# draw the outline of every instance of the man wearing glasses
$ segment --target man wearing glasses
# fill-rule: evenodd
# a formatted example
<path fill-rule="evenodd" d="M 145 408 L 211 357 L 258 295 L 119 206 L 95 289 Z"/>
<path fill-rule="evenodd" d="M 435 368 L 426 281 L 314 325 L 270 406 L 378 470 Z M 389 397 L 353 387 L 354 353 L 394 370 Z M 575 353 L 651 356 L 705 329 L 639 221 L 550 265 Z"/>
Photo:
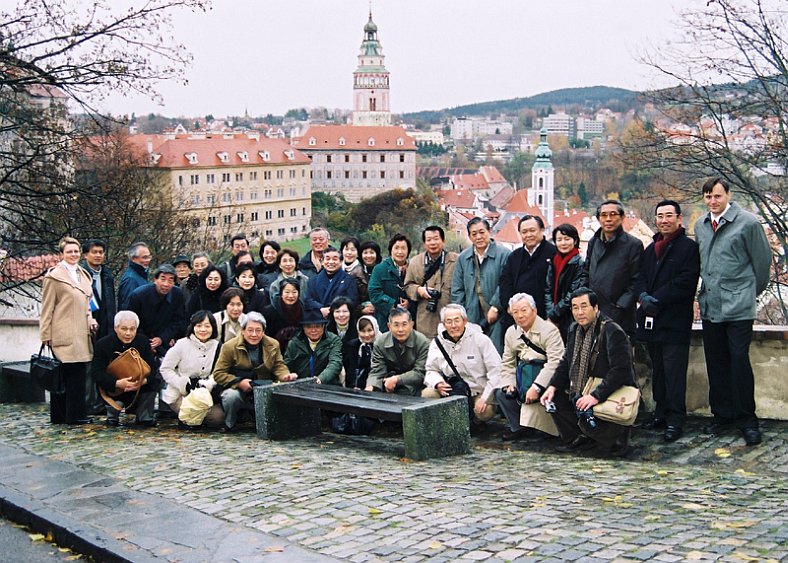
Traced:
<path fill-rule="evenodd" d="M 671 200 L 662 200 L 655 208 L 655 221 L 658 232 L 653 236 L 654 243 L 648 246 L 643 255 L 642 266 L 635 285 L 635 290 L 640 306 L 637 312 L 637 339 L 646 342 L 652 363 L 652 388 L 656 407 L 653 420 L 646 425 L 652 429 L 664 428 L 663 439 L 667 442 L 675 441 L 682 435 L 686 414 L 685 396 L 692 323 L 694 315 L 693 305 L 700 271 L 700 256 L 697 243 L 686 236 L 679 203 Z"/>
<path fill-rule="evenodd" d="M 618 200 L 606 200 L 596 209 L 596 216 L 602 226 L 589 241 L 585 266 L 588 279 L 588 287 L 598 295 L 599 310 L 623 328 L 628 335 L 633 336 L 635 331 L 635 310 L 637 298 L 634 287 L 636 278 L 639 272 L 643 248 L 641 241 L 625 232 L 623 228 L 624 208 Z"/>

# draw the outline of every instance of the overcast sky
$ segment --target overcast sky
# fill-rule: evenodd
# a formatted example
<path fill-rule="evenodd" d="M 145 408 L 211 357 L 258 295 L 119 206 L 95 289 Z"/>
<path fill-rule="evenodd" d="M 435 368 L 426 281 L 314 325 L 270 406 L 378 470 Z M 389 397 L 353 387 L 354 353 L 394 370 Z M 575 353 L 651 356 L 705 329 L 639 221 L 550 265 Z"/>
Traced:
<path fill-rule="evenodd" d="M 397 0 L 373 0 L 372 11 L 391 77 L 391 110 L 397 112 L 437 109 L 476 102 L 527 96 L 561 88 L 604 85 L 640 90 L 668 84 L 636 60 L 647 46 L 657 46 L 675 33 L 676 7 L 694 0 Z M 162 113 L 166 115 L 241 115 L 247 109 L 251 115 L 279 114 L 296 107 L 352 108 L 352 77 L 368 14 L 368 0 L 213 0 L 213 8 L 209 13 L 175 15 L 176 37 L 194 56 L 193 66 L 187 70 L 188 86 L 165 83 L 158 88 L 165 98 L 164 107 L 144 98 L 110 98 L 106 108 L 115 113 Z"/>

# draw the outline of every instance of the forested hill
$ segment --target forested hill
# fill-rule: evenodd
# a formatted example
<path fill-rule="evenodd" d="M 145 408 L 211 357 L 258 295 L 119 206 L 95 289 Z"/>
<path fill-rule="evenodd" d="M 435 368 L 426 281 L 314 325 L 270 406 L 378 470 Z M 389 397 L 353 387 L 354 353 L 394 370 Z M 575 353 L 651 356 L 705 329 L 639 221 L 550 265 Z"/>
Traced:
<path fill-rule="evenodd" d="M 581 108 L 596 109 L 607 107 L 616 111 L 625 111 L 636 106 L 639 93 L 627 89 L 603 86 L 586 87 L 562 89 L 539 94 L 529 97 L 483 102 L 438 110 L 429 110 L 402 114 L 403 120 L 410 122 L 417 121 L 438 122 L 442 116 L 496 116 L 502 113 L 507 114 L 512 114 L 524 109 L 568 108 L 574 106 Z"/>

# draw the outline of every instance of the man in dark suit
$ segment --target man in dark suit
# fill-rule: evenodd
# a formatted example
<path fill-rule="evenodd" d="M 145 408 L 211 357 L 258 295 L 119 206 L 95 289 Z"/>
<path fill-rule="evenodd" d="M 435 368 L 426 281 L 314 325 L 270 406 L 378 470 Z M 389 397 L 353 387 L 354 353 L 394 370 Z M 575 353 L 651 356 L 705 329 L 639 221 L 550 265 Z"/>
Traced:
<path fill-rule="evenodd" d="M 358 288 L 355 279 L 342 269 L 340 253 L 336 248 L 329 246 L 323 251 L 323 269 L 309 282 L 306 303 L 307 309 L 320 309 L 323 318 L 328 318 L 331 302 L 337 297 L 342 296 L 346 297 L 357 307 L 359 303 Z"/>
<path fill-rule="evenodd" d="M 585 265 L 589 288 L 598 295 L 600 311 L 621 326 L 630 337 L 635 334 L 635 312 L 637 297 L 633 287 L 639 271 L 644 246 L 641 241 L 625 232 L 623 228 L 624 208 L 618 200 L 606 200 L 597 208 L 596 216 L 602 226 L 589 241 Z"/>
<path fill-rule="evenodd" d="M 545 290 L 547 269 L 556 252 L 555 246 L 544 238 L 545 224 L 541 217 L 532 215 L 524 215 L 517 224 L 524 246 L 513 251 L 503 267 L 500 279 L 500 303 L 507 305 L 512 296 L 518 293 L 527 293 L 535 298 L 538 316 L 542 318 L 547 318 L 544 298 Z M 504 330 L 514 323 L 508 312 L 503 319 Z"/>
<path fill-rule="evenodd" d="M 654 241 L 644 252 L 640 271 L 635 284 L 635 294 L 639 296 L 640 307 L 637 312 L 637 339 L 646 342 L 652 363 L 652 388 L 656 406 L 654 418 L 648 425 L 652 428 L 664 428 L 663 439 L 668 442 L 674 441 L 682 435 L 686 414 L 686 381 L 693 316 L 694 297 L 700 272 L 700 256 L 697 243 L 686 236 L 679 204 L 671 200 L 663 200 L 655 207 L 655 217 L 658 233 L 653 237 Z"/>

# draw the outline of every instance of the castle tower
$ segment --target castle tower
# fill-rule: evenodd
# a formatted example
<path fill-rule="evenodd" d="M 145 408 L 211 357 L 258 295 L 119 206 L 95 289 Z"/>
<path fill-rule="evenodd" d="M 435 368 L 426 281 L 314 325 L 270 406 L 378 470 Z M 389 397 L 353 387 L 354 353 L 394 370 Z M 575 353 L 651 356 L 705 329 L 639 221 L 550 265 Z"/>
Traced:
<path fill-rule="evenodd" d="M 377 26 L 373 21 L 370 7 L 369 19 L 364 28 L 364 36 L 358 57 L 358 66 L 354 73 L 354 99 L 352 121 L 352 125 L 371 126 L 386 126 L 391 125 L 391 115 L 389 107 L 389 73 L 385 67 L 382 47 L 377 37 Z"/>
<path fill-rule="evenodd" d="M 551 160 L 552 153 L 547 141 L 547 130 L 543 127 L 540 132 L 540 142 L 535 152 L 536 159 L 532 169 L 532 186 L 528 191 L 528 203 L 539 208 L 546 221 L 548 229 L 552 230 L 554 219 L 554 169 Z"/>

